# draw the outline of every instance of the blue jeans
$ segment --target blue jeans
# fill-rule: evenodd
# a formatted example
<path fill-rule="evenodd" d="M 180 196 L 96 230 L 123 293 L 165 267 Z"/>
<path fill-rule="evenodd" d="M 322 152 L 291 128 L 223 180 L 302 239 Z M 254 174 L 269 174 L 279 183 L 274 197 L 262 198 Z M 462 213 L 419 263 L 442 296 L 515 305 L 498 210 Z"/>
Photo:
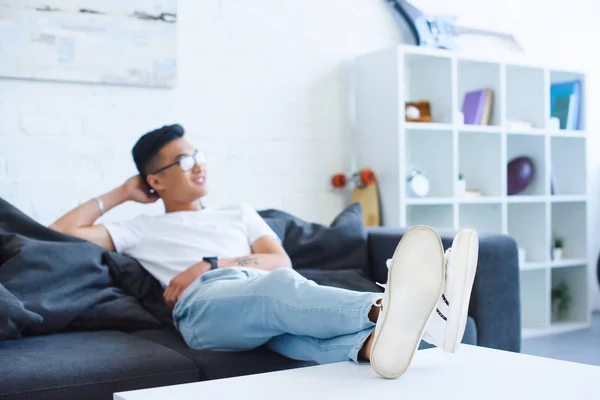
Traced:
<path fill-rule="evenodd" d="M 224 351 L 243 351 L 265 345 L 272 350 L 292 359 L 312 361 L 322 364 L 352 360 L 358 363 L 358 353 L 376 325 L 368 319 L 368 315 L 372 307 L 383 295 L 375 293 L 363 293 L 318 285 L 314 282 L 306 279 L 292 269 L 280 269 L 270 272 L 255 269 L 234 267 L 215 270 L 204 273 L 183 292 L 173 311 L 174 323 L 190 348 Z"/>

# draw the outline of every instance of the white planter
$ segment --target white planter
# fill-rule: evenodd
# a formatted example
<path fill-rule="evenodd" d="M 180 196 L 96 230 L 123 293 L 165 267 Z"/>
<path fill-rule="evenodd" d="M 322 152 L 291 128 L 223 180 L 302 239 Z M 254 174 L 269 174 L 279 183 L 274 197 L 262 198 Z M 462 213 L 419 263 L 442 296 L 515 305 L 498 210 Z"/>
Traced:
<path fill-rule="evenodd" d="M 558 261 L 562 259 L 563 248 L 554 248 L 553 251 L 553 259 L 554 261 Z"/>
<path fill-rule="evenodd" d="M 456 196 L 462 196 L 465 194 L 466 190 L 466 180 L 462 179 L 463 180 L 457 180 L 456 187 Z"/>

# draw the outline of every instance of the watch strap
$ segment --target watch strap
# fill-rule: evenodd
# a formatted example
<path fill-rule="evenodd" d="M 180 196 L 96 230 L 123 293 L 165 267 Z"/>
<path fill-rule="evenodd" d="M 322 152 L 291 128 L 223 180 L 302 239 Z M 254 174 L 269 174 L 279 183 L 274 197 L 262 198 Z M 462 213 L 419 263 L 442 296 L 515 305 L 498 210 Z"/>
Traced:
<path fill-rule="evenodd" d="M 211 270 L 214 270 L 218 268 L 218 257 L 204 257 L 203 260 L 204 261 L 208 262 L 211 266 Z"/>

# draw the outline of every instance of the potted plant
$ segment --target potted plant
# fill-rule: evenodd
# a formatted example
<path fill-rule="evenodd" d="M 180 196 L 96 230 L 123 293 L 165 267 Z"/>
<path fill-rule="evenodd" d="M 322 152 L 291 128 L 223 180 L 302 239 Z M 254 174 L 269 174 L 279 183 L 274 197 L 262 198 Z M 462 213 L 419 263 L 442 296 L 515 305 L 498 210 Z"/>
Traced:
<path fill-rule="evenodd" d="M 466 181 L 462 173 L 459 173 L 458 179 L 456 187 L 456 195 L 461 196 L 463 196 L 465 194 L 466 190 Z"/>
<path fill-rule="evenodd" d="M 564 241 L 562 237 L 558 236 L 555 236 L 553 240 L 553 259 L 554 261 L 558 261 L 562 259 L 564 245 Z"/>
<path fill-rule="evenodd" d="M 562 320 L 566 318 L 571 304 L 572 298 L 568 285 L 562 280 L 561 283 L 554 287 L 551 292 L 552 304 L 552 309 L 553 319 L 558 320 Z"/>

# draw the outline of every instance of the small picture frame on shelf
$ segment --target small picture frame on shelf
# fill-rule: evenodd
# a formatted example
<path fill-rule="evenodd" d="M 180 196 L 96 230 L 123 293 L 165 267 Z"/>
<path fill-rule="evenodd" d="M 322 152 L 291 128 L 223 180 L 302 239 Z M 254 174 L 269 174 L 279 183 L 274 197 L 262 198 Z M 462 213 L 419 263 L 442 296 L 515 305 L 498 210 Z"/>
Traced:
<path fill-rule="evenodd" d="M 422 101 L 409 102 L 405 103 L 405 120 L 408 122 L 432 122 L 431 111 L 431 107 L 429 101 L 422 100 Z"/>

